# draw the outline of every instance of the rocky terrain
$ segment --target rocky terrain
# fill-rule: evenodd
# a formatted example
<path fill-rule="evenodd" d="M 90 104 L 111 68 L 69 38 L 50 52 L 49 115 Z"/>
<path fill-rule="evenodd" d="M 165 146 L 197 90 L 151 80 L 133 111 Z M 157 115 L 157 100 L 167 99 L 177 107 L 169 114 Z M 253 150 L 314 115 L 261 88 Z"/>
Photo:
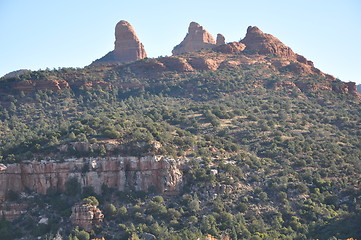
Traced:
<path fill-rule="evenodd" d="M 295 53 L 278 39 L 270 34 L 264 33 L 258 28 L 250 26 L 247 30 L 246 36 L 239 42 L 226 43 L 223 35 L 217 34 L 217 43 L 210 33 L 197 23 L 191 22 L 186 37 L 179 45 L 175 46 L 173 52 L 174 56 L 138 61 L 147 57 L 143 46 L 138 39 L 134 30 L 128 22 L 122 20 L 117 24 L 115 34 L 116 38 L 114 50 L 102 58 L 93 62 L 89 71 L 98 79 L 105 79 L 110 71 L 117 69 L 129 69 L 141 77 L 147 76 L 158 77 L 167 73 L 206 71 L 214 71 L 224 69 L 235 69 L 247 66 L 261 64 L 265 67 L 269 68 L 276 74 L 288 75 L 290 79 L 296 75 L 305 77 L 312 76 L 322 77 L 326 79 L 310 84 L 298 83 L 291 83 L 302 92 L 317 91 L 332 91 L 342 94 L 350 94 L 361 98 L 354 83 L 341 82 L 331 75 L 324 73 L 315 67 L 313 62 L 300 55 Z M 72 71 L 68 73 L 63 73 L 47 75 L 31 72 L 27 72 L 21 76 L 5 77 L 1 84 L 0 93 L 12 91 L 23 92 L 32 92 L 40 90 L 51 90 L 56 91 L 61 89 L 87 87 L 109 89 L 113 83 L 121 87 L 132 87 L 124 83 L 115 82 L 111 83 L 103 80 L 91 80 L 86 75 Z M 208 49 L 208 51 L 196 52 L 202 49 Z M 268 85 L 266 81 L 260 84 Z M 23 82 L 21 78 L 27 78 Z"/>
<path fill-rule="evenodd" d="M 116 42 L 114 50 L 85 68 L 69 68 L 35 71 L 23 71 L 0 78 L 0 216 L 0 239 L 108 239 L 164 239 L 171 240 L 190 239 L 335 239 L 360 238 L 361 203 L 360 96 L 355 83 L 342 81 L 316 68 L 312 61 L 296 53 L 278 39 L 251 25 L 241 41 L 226 42 L 224 35 L 218 34 L 216 40 L 199 24 L 192 22 L 183 41 L 173 49 L 173 56 L 147 58 L 144 48 L 129 23 L 120 20 L 115 29 Z"/>

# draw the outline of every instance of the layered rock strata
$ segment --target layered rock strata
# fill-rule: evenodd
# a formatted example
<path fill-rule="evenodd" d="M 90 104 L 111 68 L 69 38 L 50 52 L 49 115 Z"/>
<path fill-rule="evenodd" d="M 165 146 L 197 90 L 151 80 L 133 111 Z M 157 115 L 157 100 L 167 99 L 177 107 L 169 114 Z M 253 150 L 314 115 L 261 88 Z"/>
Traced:
<path fill-rule="evenodd" d="M 98 158 L 76 159 L 68 159 L 63 162 L 47 161 L 12 164 L 7 165 L 5 170 L 0 171 L 0 200 L 5 201 L 8 191 L 21 192 L 25 190 L 30 190 L 42 194 L 46 194 L 48 190 L 64 191 L 67 180 L 75 178 L 80 183 L 81 187 L 85 187 L 89 186 L 93 187 L 95 192 L 99 194 L 103 184 L 111 188 L 123 191 L 128 189 L 138 191 L 147 191 L 151 188 L 154 188 L 161 193 L 171 195 L 179 192 L 183 183 L 183 161 L 177 161 L 171 158 L 159 156 L 148 156 L 144 157 L 120 157 Z"/>

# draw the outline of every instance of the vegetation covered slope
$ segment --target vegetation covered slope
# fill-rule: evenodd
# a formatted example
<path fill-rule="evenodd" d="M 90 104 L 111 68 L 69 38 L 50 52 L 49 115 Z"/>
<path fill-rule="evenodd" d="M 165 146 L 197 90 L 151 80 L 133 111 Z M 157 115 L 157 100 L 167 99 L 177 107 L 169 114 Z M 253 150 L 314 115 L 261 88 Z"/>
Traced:
<path fill-rule="evenodd" d="M 16 77 L 2 79 L 0 122 L 0 159 L 5 164 L 35 159 L 62 159 L 67 157 L 158 154 L 191 158 L 184 191 L 175 197 L 162 197 L 150 189 L 149 193 L 118 192 L 104 188 L 103 194 L 97 197 L 105 214 L 105 223 L 90 234 L 108 239 L 125 239 L 146 233 L 152 234 L 159 239 L 196 239 L 209 234 L 216 236 L 228 234 L 232 239 L 319 239 L 356 237 L 361 239 L 360 224 L 361 185 L 360 101 L 356 96 L 342 93 L 343 82 L 318 75 L 308 75 L 271 67 L 269 62 L 277 56 L 243 55 L 222 56 L 232 61 L 246 57 L 250 60 L 245 64 L 214 69 L 206 67 L 184 71 L 177 71 L 162 63 L 163 59 L 146 59 L 129 64 L 89 67 L 82 69 L 64 69 L 32 72 Z M 0 236 L 14 238 L 29 234 L 34 237 L 57 232 L 61 228 L 60 234 L 73 238 L 81 234 L 69 224 L 70 208 L 76 201 L 93 194 L 91 190 L 85 189 L 75 196 L 64 193 L 52 193 L 46 196 L 36 196 L 37 201 L 31 201 L 34 210 L 12 224 L 2 221 L 0 227 Z M 210 52 L 183 55 L 184 59 L 217 58 L 223 55 Z M 41 215 L 49 216 L 51 224 L 28 226 L 34 216 Z M 64 87 L 48 88 L 56 81 L 65 81 Z M 76 148 L 74 143 L 98 146 L 93 148 Z M 107 151 L 104 144 L 114 144 L 114 149 Z M 29 201 L 12 195 L 14 201 Z"/>

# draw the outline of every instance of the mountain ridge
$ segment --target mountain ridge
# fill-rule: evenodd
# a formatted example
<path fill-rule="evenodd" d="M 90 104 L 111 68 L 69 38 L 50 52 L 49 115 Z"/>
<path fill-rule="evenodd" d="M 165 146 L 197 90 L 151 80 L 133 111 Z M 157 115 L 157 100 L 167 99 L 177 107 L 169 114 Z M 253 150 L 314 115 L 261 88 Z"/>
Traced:
<path fill-rule="evenodd" d="M 360 98 L 354 83 L 345 83 L 316 69 L 310 61 L 295 53 L 278 39 L 251 26 L 241 42 L 232 42 L 167 57 L 145 58 L 128 62 L 105 62 L 81 68 L 68 68 L 27 72 L 0 79 L 0 210 L 0 239 L 108 239 L 136 240 L 141 239 L 193 240 L 198 239 L 319 239 L 323 240 L 334 239 L 360 238 L 361 194 Z M 133 51 L 139 51 L 139 41 Z"/>
<path fill-rule="evenodd" d="M 138 69 L 146 75 L 154 76 L 160 73 L 172 71 L 186 72 L 203 71 L 214 71 L 219 69 L 236 68 L 241 65 L 249 65 L 262 63 L 267 65 L 274 70 L 276 75 L 282 72 L 287 72 L 291 73 L 295 76 L 319 76 L 324 77 L 329 80 L 321 83 L 314 82 L 317 87 L 313 86 L 299 85 L 298 87 L 303 91 L 316 88 L 338 93 L 354 95 L 361 100 L 361 96 L 357 91 L 355 83 L 351 82 L 347 83 L 341 82 L 331 75 L 325 73 L 314 67 L 313 62 L 308 60 L 301 55 L 294 53 L 292 49 L 283 44 L 280 40 L 269 34 L 264 33 L 257 27 L 248 27 L 246 36 L 239 42 L 233 42 L 222 44 L 225 40 L 221 36 L 218 45 L 214 39 L 200 24 L 193 22 L 191 23 L 187 35 L 181 44 L 174 48 L 178 49 L 190 43 L 189 47 L 184 47 L 173 56 L 167 57 L 152 58 L 145 61 L 136 61 L 146 58 L 146 54 L 143 46 L 138 39 L 134 30 L 128 22 L 122 20 L 117 24 L 115 32 L 116 37 L 115 50 L 109 53 L 101 59 L 96 60 L 88 67 L 83 70 L 87 71 L 93 67 L 94 72 L 98 71 L 96 67 L 102 68 L 117 68 L 116 64 L 126 64 L 125 68 Z M 111 87 L 103 78 L 96 81 L 91 81 L 83 79 L 77 82 L 69 83 L 67 76 L 61 76 L 58 72 L 55 76 L 43 77 L 38 76 L 32 77 L 30 73 L 25 81 L 19 81 L 19 76 L 7 77 L 3 77 L 1 83 L 6 91 L 29 92 L 39 90 L 58 90 L 71 87 L 79 87 L 83 86 L 90 87 Z"/>

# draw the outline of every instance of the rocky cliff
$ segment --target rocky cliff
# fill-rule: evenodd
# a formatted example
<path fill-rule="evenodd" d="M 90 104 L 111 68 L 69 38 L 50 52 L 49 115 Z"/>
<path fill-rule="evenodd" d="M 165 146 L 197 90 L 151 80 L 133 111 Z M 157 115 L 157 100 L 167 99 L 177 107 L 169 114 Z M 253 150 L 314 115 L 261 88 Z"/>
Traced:
<path fill-rule="evenodd" d="M 130 62 L 146 58 L 147 56 L 146 52 L 143 45 L 139 40 L 132 26 L 126 21 L 122 20 L 116 25 L 115 32 L 115 46 L 114 50 L 108 53 L 108 54 L 92 63 L 94 65 L 105 63 L 115 63 L 113 62 L 119 63 Z"/>
<path fill-rule="evenodd" d="M 202 27 L 202 26 L 195 22 L 191 22 L 189 26 L 187 35 L 184 39 L 179 45 L 175 46 L 172 52 L 174 55 L 178 55 L 187 52 L 194 52 L 203 49 L 208 49 L 212 48 L 216 46 L 216 42 L 211 34 Z"/>
<path fill-rule="evenodd" d="M 122 191 L 129 189 L 139 191 L 148 191 L 149 188 L 156 188 L 159 192 L 170 195 L 178 193 L 182 186 L 183 182 L 183 162 L 170 158 L 158 156 L 148 156 L 144 157 L 120 157 L 98 158 L 70 159 L 60 162 L 51 161 L 29 162 L 17 164 L 9 164 L 0 171 L 0 200 L 5 200 L 9 191 L 20 192 L 25 190 L 30 190 L 44 195 L 49 190 L 64 191 L 66 183 L 69 179 L 76 178 L 82 187 L 92 186 L 96 193 L 101 193 L 101 188 L 103 184 L 109 187 Z"/>

